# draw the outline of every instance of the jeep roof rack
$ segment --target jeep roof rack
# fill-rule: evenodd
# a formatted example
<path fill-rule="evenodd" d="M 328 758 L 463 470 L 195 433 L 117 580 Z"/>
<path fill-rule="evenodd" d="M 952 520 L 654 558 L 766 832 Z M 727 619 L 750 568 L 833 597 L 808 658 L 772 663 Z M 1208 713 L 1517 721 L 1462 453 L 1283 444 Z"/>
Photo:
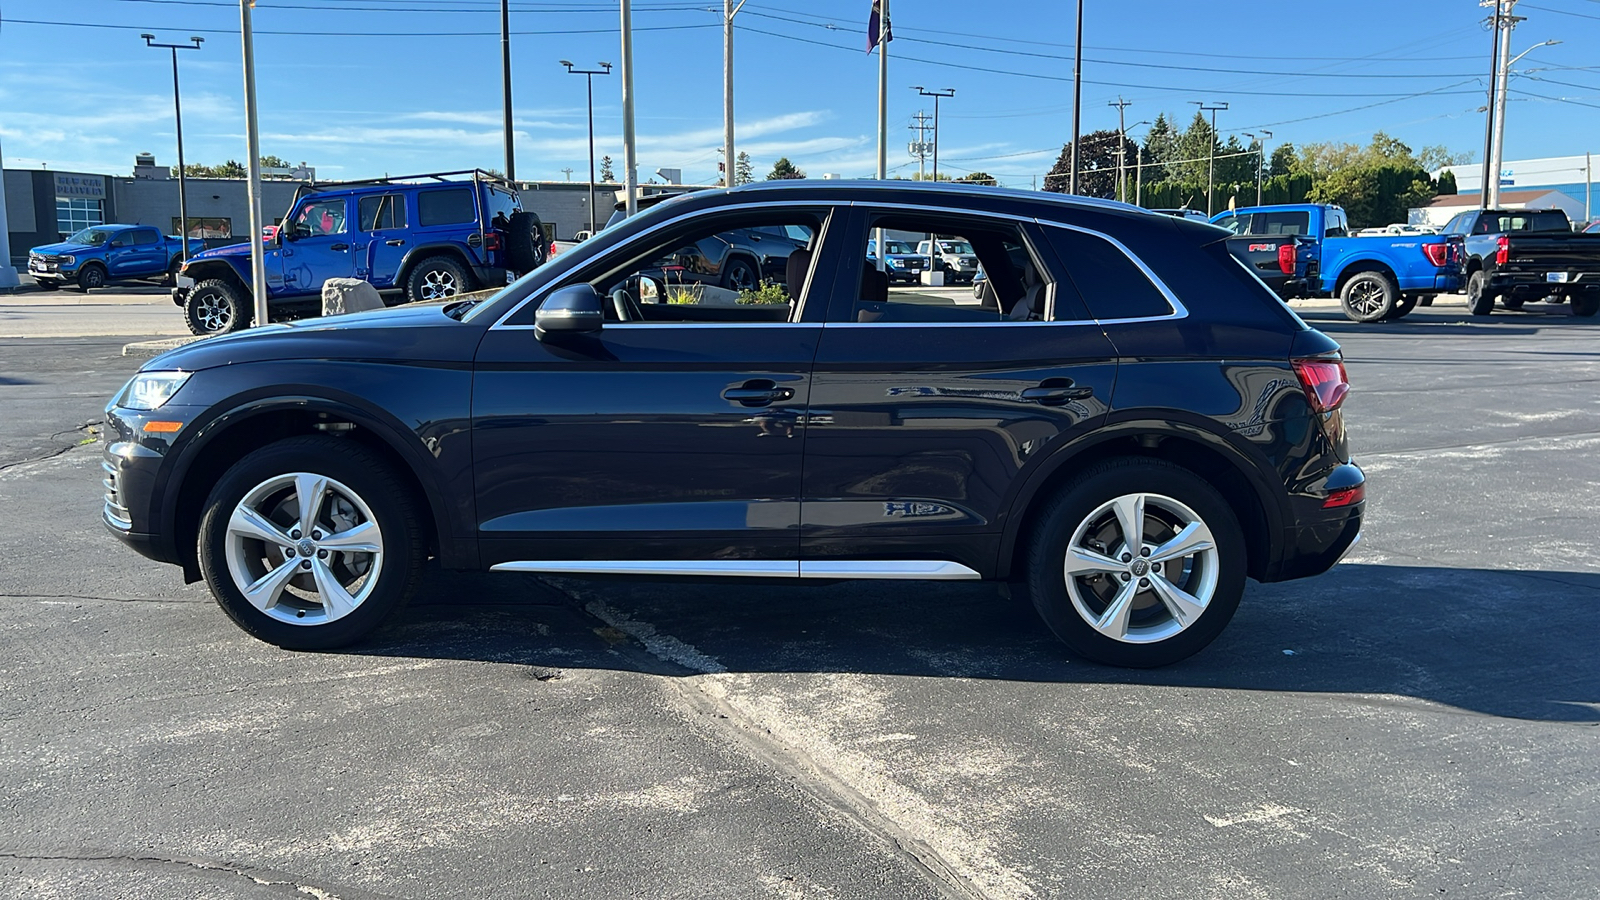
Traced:
<path fill-rule="evenodd" d="M 486 182 L 499 185 L 515 191 L 519 190 L 516 183 L 502 176 L 480 169 L 463 170 L 398 176 L 385 176 L 377 178 L 339 181 L 321 181 L 305 182 L 298 186 L 290 205 L 291 209 L 302 197 L 324 191 L 363 186 L 408 185 L 430 181 L 448 184 L 465 182 L 461 176 L 470 176 L 473 183 Z"/>

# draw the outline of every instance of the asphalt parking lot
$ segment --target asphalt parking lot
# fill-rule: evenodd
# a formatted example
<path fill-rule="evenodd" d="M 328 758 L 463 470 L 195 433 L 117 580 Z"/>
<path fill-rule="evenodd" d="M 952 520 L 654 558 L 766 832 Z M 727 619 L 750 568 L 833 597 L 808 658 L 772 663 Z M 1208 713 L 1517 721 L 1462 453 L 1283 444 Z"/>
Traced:
<path fill-rule="evenodd" d="M 1328 308 L 1302 312 L 1344 345 L 1355 390 L 1345 408 L 1372 494 L 1364 543 L 1326 577 L 1250 588 L 1234 623 L 1212 647 L 1185 663 L 1148 673 L 1108 669 L 1071 659 L 1029 611 L 982 585 L 861 583 L 799 588 L 580 581 L 433 572 L 421 598 L 375 641 L 338 654 L 291 654 L 249 639 L 176 571 L 125 551 L 99 525 L 98 409 L 140 362 L 121 356 L 121 336 L 0 338 L 0 701 L 0 897 L 404 897 L 1153 898 L 1593 897 L 1600 882 L 1600 453 L 1600 323 L 1542 307 L 1475 320 L 1447 298 L 1395 324 L 1357 326 Z M 31 329 L 26 309 L 4 335 Z"/>

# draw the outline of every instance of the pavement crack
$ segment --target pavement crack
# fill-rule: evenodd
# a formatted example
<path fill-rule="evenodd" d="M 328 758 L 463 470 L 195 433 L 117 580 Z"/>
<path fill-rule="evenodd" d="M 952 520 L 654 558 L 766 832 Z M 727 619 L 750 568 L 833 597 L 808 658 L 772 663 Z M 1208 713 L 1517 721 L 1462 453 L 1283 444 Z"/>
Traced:
<path fill-rule="evenodd" d="M 26 862 L 97 862 L 136 865 L 155 865 L 238 876 L 265 888 L 285 888 L 287 893 L 305 895 L 322 900 L 400 900 L 396 897 L 364 890 L 355 892 L 342 889 L 337 890 L 312 883 L 307 879 L 286 873 L 218 860 L 96 850 L 27 851 L 18 850 L 0 850 L 0 858 Z"/>

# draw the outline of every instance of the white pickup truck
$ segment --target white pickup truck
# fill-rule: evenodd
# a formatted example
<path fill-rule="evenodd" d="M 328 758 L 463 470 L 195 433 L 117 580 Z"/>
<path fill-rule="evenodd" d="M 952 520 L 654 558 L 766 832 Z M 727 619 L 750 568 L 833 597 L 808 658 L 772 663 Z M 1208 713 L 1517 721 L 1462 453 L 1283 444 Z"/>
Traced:
<path fill-rule="evenodd" d="M 970 243 L 964 240 L 954 239 L 938 239 L 936 253 L 932 248 L 933 241 L 925 240 L 919 242 L 917 249 L 918 256 L 928 257 L 932 251 L 934 260 L 933 264 L 934 270 L 943 272 L 946 282 L 952 284 L 970 284 L 974 279 L 979 269 L 979 262 Z"/>

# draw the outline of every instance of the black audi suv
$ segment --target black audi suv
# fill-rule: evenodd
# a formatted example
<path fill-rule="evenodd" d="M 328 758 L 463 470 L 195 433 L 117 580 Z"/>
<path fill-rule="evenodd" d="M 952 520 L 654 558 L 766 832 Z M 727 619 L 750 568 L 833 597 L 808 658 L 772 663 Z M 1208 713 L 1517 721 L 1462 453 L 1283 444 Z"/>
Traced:
<path fill-rule="evenodd" d="M 1050 628 L 1079 656 L 1128 667 L 1168 664 L 1203 649 L 1232 618 L 1248 578 L 1274 582 L 1324 573 L 1357 541 L 1365 502 L 1363 473 L 1351 460 L 1341 406 L 1349 385 L 1336 343 L 1304 323 L 1228 253 L 1224 230 L 1115 203 L 978 186 L 801 181 L 681 195 L 605 231 L 484 301 L 416 305 L 267 327 L 198 342 L 150 361 L 107 406 L 104 522 L 120 540 L 207 583 L 223 610 L 251 635 L 289 648 L 331 648 L 362 639 L 406 601 L 430 557 L 445 569 L 827 582 L 845 579 L 991 579 L 1025 592 Z M 739 228 L 806 237 L 786 258 L 782 294 L 765 302 L 688 302 L 659 282 L 659 260 L 676 249 Z M 991 285 L 977 298 L 967 290 L 895 285 L 867 259 L 867 242 L 878 229 L 951 235 L 973 246 Z"/>

